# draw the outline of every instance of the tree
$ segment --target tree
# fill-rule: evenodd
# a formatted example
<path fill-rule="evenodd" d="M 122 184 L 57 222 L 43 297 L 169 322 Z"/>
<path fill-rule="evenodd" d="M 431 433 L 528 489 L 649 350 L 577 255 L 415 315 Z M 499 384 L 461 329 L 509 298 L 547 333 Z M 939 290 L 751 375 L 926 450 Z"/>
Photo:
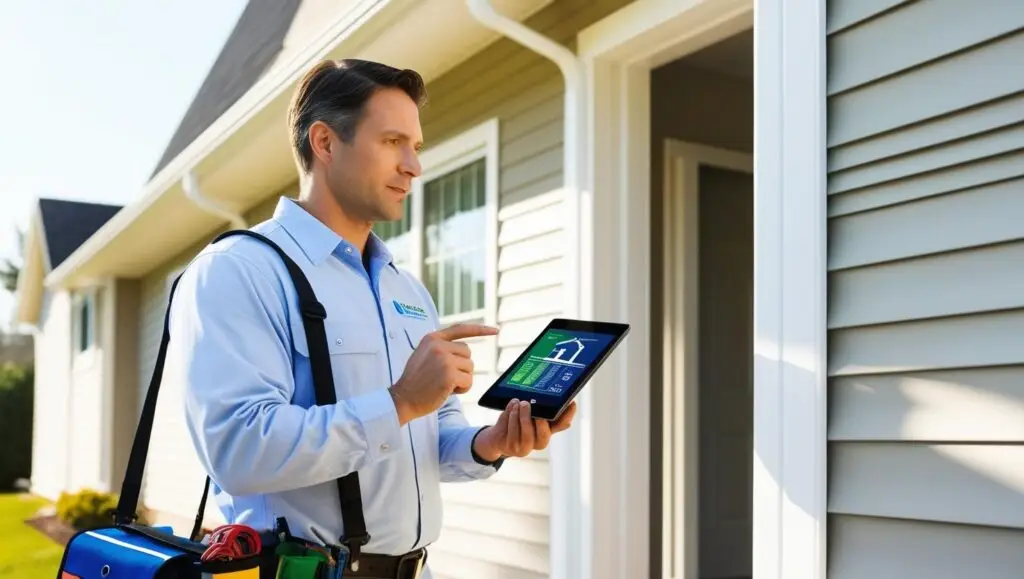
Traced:
<path fill-rule="evenodd" d="M 0 422 L 0 493 L 13 489 L 16 480 L 29 477 L 31 473 L 34 391 L 34 367 L 30 365 L 7 364 L 0 364 L 0 414 L 3 418 Z"/>
<path fill-rule="evenodd" d="M 16 291 L 21 270 L 21 266 L 9 258 L 4 258 L 4 264 L 0 270 L 0 282 L 8 292 L 13 293 Z M 26 235 L 21 229 L 16 230 L 17 240 L 18 255 L 23 255 Z"/>

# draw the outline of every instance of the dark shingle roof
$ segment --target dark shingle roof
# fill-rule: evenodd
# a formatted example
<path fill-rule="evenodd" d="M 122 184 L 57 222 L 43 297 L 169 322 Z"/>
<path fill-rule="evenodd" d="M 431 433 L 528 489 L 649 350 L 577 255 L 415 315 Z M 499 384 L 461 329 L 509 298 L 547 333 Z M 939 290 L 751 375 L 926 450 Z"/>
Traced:
<path fill-rule="evenodd" d="M 120 206 L 43 198 L 38 201 L 43 224 L 43 233 L 45 237 L 51 268 L 56 268 L 123 207 Z"/>
<path fill-rule="evenodd" d="M 249 0 L 234 28 L 164 151 L 153 172 L 153 177 L 169 163 L 253 86 L 281 51 L 284 39 L 302 0 Z"/>

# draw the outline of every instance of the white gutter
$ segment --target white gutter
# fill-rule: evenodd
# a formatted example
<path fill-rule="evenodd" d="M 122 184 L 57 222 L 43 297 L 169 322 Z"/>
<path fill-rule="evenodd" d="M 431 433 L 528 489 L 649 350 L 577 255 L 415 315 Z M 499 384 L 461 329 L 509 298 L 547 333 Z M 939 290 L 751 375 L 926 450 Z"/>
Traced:
<path fill-rule="evenodd" d="M 581 219 L 581 210 L 586 208 L 589 216 L 592 203 L 580 186 L 586 178 L 587 168 L 583 154 L 586 125 L 585 109 L 586 101 L 584 64 L 573 51 L 515 20 L 498 13 L 488 0 L 465 0 L 469 11 L 482 24 L 555 63 L 565 80 L 563 156 L 564 233 L 570 248 L 563 257 L 566 267 L 563 315 L 569 318 L 585 317 L 592 310 L 590 292 L 581 290 L 581 282 L 584 278 L 581 263 L 591 263 L 592 243 L 582 243 L 590 233 L 590 220 Z M 592 427 L 589 391 L 585 390 L 581 393 L 574 426 L 552 439 L 550 542 L 550 576 L 555 579 L 589 579 L 595 576 L 591 567 L 593 544 L 593 520 L 591 516 L 591 450 L 583 443 Z"/>
<path fill-rule="evenodd" d="M 230 222 L 235 229 L 246 229 L 247 225 L 242 216 L 217 205 L 203 196 L 193 170 L 187 170 L 182 178 L 182 186 L 186 197 L 199 207 L 204 210 L 212 214 L 223 218 Z"/>

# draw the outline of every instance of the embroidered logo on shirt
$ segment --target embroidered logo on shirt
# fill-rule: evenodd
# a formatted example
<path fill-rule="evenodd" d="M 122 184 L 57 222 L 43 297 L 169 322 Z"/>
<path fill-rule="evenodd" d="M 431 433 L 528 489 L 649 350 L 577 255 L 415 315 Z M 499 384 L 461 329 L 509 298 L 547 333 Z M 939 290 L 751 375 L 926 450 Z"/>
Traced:
<path fill-rule="evenodd" d="M 393 304 L 396 310 L 400 315 L 416 319 L 424 320 L 428 319 L 428 315 L 424 309 L 420 307 L 402 303 L 396 300 L 393 300 Z"/>

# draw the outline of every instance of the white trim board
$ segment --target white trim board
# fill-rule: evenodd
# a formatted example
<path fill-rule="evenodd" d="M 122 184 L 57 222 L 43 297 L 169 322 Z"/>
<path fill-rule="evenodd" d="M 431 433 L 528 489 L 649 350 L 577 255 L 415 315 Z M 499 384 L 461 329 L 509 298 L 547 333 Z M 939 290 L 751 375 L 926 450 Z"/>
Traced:
<path fill-rule="evenodd" d="M 758 0 L 756 15 L 751 0 L 637 0 L 579 33 L 577 47 L 587 70 L 588 178 L 584 184 L 594 200 L 591 240 L 596 259 L 586 287 L 605 289 L 591 296 L 595 319 L 627 320 L 633 327 L 632 334 L 593 382 L 592 420 L 595 427 L 588 428 L 591 464 L 580 485 L 592 524 L 581 543 L 579 568 L 592 570 L 586 577 L 651 576 L 650 499 L 650 400 L 649 337 L 651 329 L 648 288 L 651 270 L 649 256 L 650 190 L 650 70 L 752 26 L 755 30 L 755 322 L 754 576 L 760 579 L 823 579 L 825 570 L 825 279 L 824 0 Z M 559 496 L 554 501 L 577 499 Z"/>
<path fill-rule="evenodd" d="M 758 579 L 825 579 L 826 571 L 827 394 L 826 387 L 826 267 L 827 241 L 826 192 L 825 0 L 759 0 L 755 21 L 755 220 L 754 421 L 754 572 Z"/>

